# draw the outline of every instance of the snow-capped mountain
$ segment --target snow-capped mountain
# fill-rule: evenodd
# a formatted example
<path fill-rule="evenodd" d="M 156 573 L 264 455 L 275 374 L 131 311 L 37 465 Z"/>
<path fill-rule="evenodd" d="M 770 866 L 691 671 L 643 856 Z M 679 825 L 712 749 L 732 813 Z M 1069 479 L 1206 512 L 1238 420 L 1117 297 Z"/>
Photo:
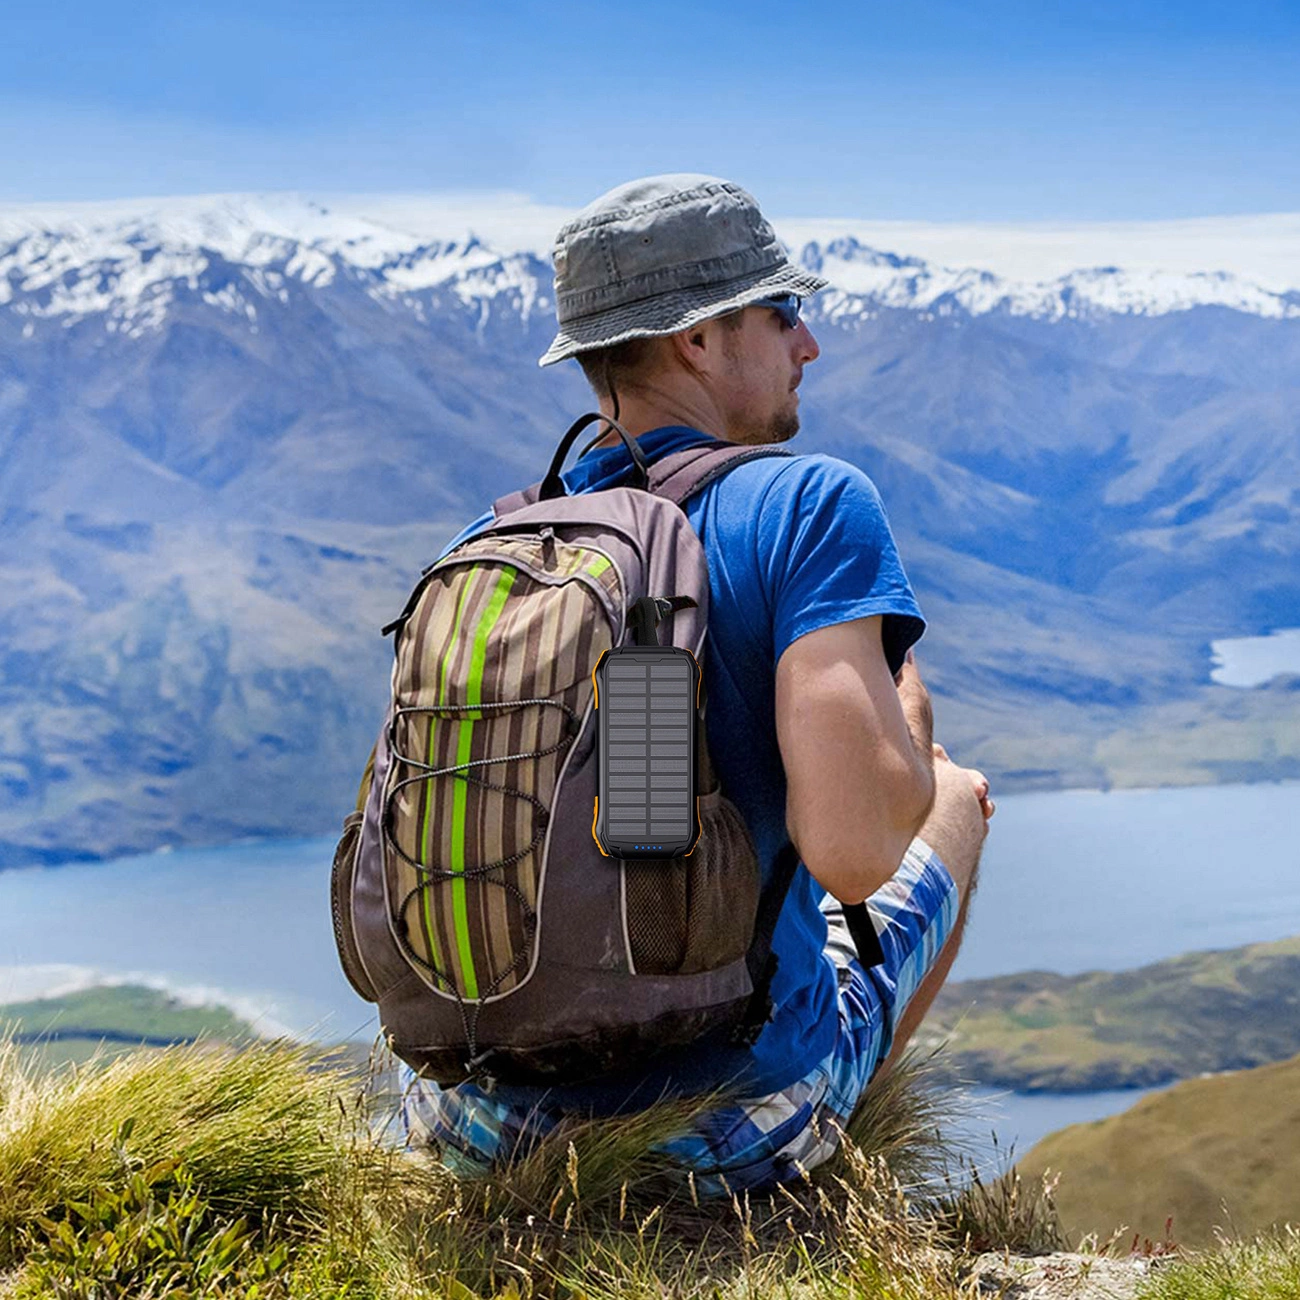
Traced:
<path fill-rule="evenodd" d="M 510 198 L 226 196 L 0 210 L 0 864 L 108 854 L 165 843 L 327 830 L 346 807 L 383 704 L 389 649 L 378 635 L 422 565 L 494 496 L 541 477 L 567 420 L 592 404 L 575 367 L 536 368 L 553 329 L 549 242 L 569 213 Z M 833 283 L 808 306 L 823 353 L 805 377 L 801 450 L 830 452 L 862 465 L 879 484 L 931 627 L 922 650 L 946 737 L 1008 785 L 1128 780 L 1111 736 L 1138 717 L 1148 729 L 1246 706 L 1228 688 L 1207 688 L 1210 639 L 1300 623 L 1300 217 L 1281 216 L 1124 227 L 947 228 L 849 221 L 776 222 L 794 257 Z M 1245 759 L 1215 732 L 1177 779 L 1288 771 L 1285 744 L 1268 760 Z M 1300 692 L 1269 698 L 1269 719 L 1300 721 Z"/>
<path fill-rule="evenodd" d="M 0 208 L 0 301 L 32 322 L 53 318 L 63 323 L 96 314 L 127 332 L 157 328 L 178 291 L 201 293 L 207 304 L 256 321 L 258 298 L 277 296 L 283 301 L 299 286 L 326 286 L 338 276 L 354 277 L 373 297 L 418 305 L 419 293 L 449 285 L 463 302 L 487 312 L 503 300 L 523 316 L 551 310 L 549 239 L 569 213 L 511 200 L 500 205 L 390 199 L 321 201 L 287 196 L 220 196 L 56 208 L 41 204 Z M 1176 254 L 1161 262 L 1147 247 L 1126 266 L 1079 263 L 1067 272 L 1038 280 L 999 274 L 972 228 L 962 263 L 946 264 L 898 251 L 921 236 L 904 228 L 879 231 L 891 245 L 869 244 L 852 233 L 826 239 L 800 237 L 812 223 L 794 221 L 780 227 L 797 261 L 831 281 L 832 291 L 816 304 L 820 314 L 840 322 L 879 309 L 998 312 L 1052 320 L 1098 313 L 1156 316 L 1212 305 L 1267 318 L 1300 318 L 1300 259 L 1295 254 L 1268 268 L 1270 287 L 1231 266 L 1242 263 L 1229 227 L 1218 232 L 1218 246 L 1203 250 L 1221 263 L 1187 271 Z M 227 267 L 240 267 L 247 285 L 235 287 L 223 274 Z M 1081 228 L 1075 258 L 1088 258 L 1090 239 Z M 1112 235 L 1097 246 L 1122 251 L 1124 237 Z M 1300 218 L 1291 235 L 1300 246 Z"/>
<path fill-rule="evenodd" d="M 1158 269 L 1123 269 L 1112 266 L 1076 270 L 1047 282 L 1013 282 L 985 269 L 936 267 L 916 257 L 904 257 L 867 247 L 849 235 L 822 245 L 814 241 L 805 244 L 798 256 L 804 267 L 830 280 L 831 288 L 817 302 L 823 316 L 843 321 L 880 307 L 916 311 L 963 312 L 972 316 L 998 312 L 1044 320 L 1106 315 L 1158 316 L 1212 306 L 1275 319 L 1300 317 L 1300 291 L 1273 292 L 1227 271 L 1185 273 Z"/>

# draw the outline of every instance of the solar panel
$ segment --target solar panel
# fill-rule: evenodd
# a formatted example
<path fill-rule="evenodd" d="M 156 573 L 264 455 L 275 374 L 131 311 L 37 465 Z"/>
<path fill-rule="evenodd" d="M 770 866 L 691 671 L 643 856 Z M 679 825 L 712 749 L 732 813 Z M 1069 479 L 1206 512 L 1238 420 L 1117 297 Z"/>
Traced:
<path fill-rule="evenodd" d="M 698 835 L 695 783 L 698 665 L 689 651 L 671 646 L 625 646 L 607 652 L 595 672 L 597 691 L 599 785 L 594 834 L 606 853 L 621 857 L 675 857 L 690 851 Z"/>

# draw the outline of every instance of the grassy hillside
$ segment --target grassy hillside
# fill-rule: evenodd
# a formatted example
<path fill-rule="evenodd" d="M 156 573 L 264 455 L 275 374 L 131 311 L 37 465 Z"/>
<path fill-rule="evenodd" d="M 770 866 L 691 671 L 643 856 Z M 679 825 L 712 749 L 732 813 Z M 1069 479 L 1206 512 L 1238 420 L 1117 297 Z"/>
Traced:
<path fill-rule="evenodd" d="M 1062 1173 L 1054 1196 L 1066 1234 L 1098 1233 L 1103 1240 L 1121 1226 L 1158 1242 L 1164 1238 L 1166 1221 L 1172 1216 L 1172 1237 L 1181 1244 L 1210 1244 L 1217 1226 L 1234 1235 L 1259 1232 L 1287 1223 L 1300 1224 L 1300 1056 L 1287 1061 L 1255 1069 L 1185 1081 L 1109 1119 L 1069 1127 L 1042 1140 L 1018 1164 L 1022 1176 L 1035 1179 L 1048 1169 Z"/>
<path fill-rule="evenodd" d="M 238 1049 L 183 1046 L 122 1057 L 104 1067 L 31 1079 L 11 1048 L 0 1047 L 0 1296 L 15 1300 L 164 1296 L 272 1300 L 571 1300 L 575 1296 L 629 1300 L 741 1295 L 757 1300 L 844 1300 L 849 1296 L 890 1296 L 897 1300 L 960 1300 L 971 1295 L 972 1250 L 1012 1247 L 1054 1240 L 1039 1201 L 1029 1196 L 1016 1216 L 988 1215 L 978 1193 L 935 1205 L 904 1190 L 926 1180 L 937 1156 L 933 1098 L 906 1065 L 883 1080 L 853 1132 L 857 1142 L 837 1163 L 779 1196 L 705 1201 L 647 1148 L 688 1125 L 692 1103 L 665 1103 L 645 1114 L 562 1125 L 513 1169 L 470 1183 L 389 1143 L 370 1126 L 370 1097 L 316 1050 L 254 1041 Z"/>
<path fill-rule="evenodd" d="M 963 1076 L 982 1083 L 1025 1091 L 1063 1091 L 1154 1086 L 1207 1073 L 1282 1061 L 1300 1051 L 1300 937 L 1228 950 L 1192 953 L 1130 971 L 1065 976 L 1039 971 L 954 984 L 942 990 L 925 1028 L 932 1038 L 948 1040 L 944 1055 Z"/>
<path fill-rule="evenodd" d="M 58 997 L 0 1005 L 0 1030 L 9 1031 L 25 1059 L 43 1070 L 100 1055 L 108 1058 L 143 1047 L 156 1048 L 208 1038 L 228 1042 L 246 1041 L 253 1036 L 253 1029 L 226 1007 L 188 1005 L 162 991 L 140 986 L 99 986 Z"/>
<path fill-rule="evenodd" d="M 376 1098 L 333 1053 L 251 1040 L 239 1048 L 200 1044 L 131 1052 L 98 1069 L 32 1074 L 18 1046 L 0 1044 L 0 1295 L 10 1300 L 160 1295 L 276 1300 L 506 1300 L 568 1300 L 578 1295 L 629 1300 L 744 1295 L 754 1300 L 842 1300 L 855 1295 L 900 1300 L 969 1300 L 975 1294 L 1067 1296 L 1075 1300 L 1289 1300 L 1300 1292 L 1298 1239 L 1259 1242 L 1170 1261 L 1048 1253 L 1061 1245 L 1054 1208 L 1038 1182 L 1019 1177 L 954 1189 L 935 1180 L 936 1161 L 947 1161 L 934 1124 L 945 1098 L 914 1060 L 878 1080 L 850 1127 L 851 1145 L 835 1162 L 777 1195 L 702 1201 L 646 1148 L 688 1123 L 689 1103 L 665 1104 L 642 1116 L 563 1125 L 516 1167 L 470 1183 L 394 1146 L 374 1123 Z M 1267 1134 L 1279 1158 L 1295 1147 L 1295 1134 L 1280 1126 Z M 1298 1091 L 1287 1077 L 1273 1103 Z"/>

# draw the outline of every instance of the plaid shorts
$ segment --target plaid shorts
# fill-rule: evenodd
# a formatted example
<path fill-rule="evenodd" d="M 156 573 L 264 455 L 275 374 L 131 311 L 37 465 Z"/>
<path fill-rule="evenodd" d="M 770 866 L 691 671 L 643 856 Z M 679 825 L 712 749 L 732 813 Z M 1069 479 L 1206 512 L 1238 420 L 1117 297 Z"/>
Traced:
<path fill-rule="evenodd" d="M 886 960 L 868 969 L 861 966 L 840 907 L 828 896 L 821 907 L 828 920 L 827 957 L 836 965 L 838 984 L 838 1032 L 832 1051 L 798 1080 L 775 1094 L 736 1100 L 696 1115 L 688 1132 L 658 1147 L 685 1170 L 693 1171 L 700 1194 L 715 1195 L 763 1187 L 794 1178 L 828 1159 L 869 1081 L 892 1046 L 895 1027 L 954 927 L 959 895 L 947 869 L 929 846 L 919 839 L 912 843 L 898 872 L 866 902 Z M 410 1145 L 435 1147 L 448 1168 L 465 1175 L 478 1174 L 528 1148 L 563 1119 L 565 1114 L 535 1106 L 525 1110 L 486 1094 L 471 1084 L 445 1089 L 404 1070 L 402 1119 Z"/>

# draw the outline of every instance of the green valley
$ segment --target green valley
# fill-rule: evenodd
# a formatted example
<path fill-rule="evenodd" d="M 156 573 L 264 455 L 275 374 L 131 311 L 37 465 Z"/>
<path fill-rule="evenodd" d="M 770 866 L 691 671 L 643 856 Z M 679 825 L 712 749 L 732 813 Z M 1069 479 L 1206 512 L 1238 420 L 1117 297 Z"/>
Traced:
<path fill-rule="evenodd" d="M 43 1070 L 96 1057 L 106 1059 L 144 1047 L 155 1048 L 207 1039 L 229 1042 L 243 1042 L 255 1036 L 252 1028 L 225 1006 L 188 1004 L 163 991 L 138 985 L 100 985 L 57 997 L 43 998 L 0 1006 L 0 1031 L 10 1035 L 26 1057 Z"/>
<path fill-rule="evenodd" d="M 959 1076 L 972 1082 L 1022 1091 L 1085 1091 L 1156 1086 L 1199 1075 L 1277 1062 L 1300 1053 L 1300 941 L 1300 937 L 1228 950 L 1190 953 L 1134 970 L 1066 976 L 1038 971 L 952 984 L 942 990 L 923 1031 L 931 1046 L 944 1045 L 943 1056 Z"/>

